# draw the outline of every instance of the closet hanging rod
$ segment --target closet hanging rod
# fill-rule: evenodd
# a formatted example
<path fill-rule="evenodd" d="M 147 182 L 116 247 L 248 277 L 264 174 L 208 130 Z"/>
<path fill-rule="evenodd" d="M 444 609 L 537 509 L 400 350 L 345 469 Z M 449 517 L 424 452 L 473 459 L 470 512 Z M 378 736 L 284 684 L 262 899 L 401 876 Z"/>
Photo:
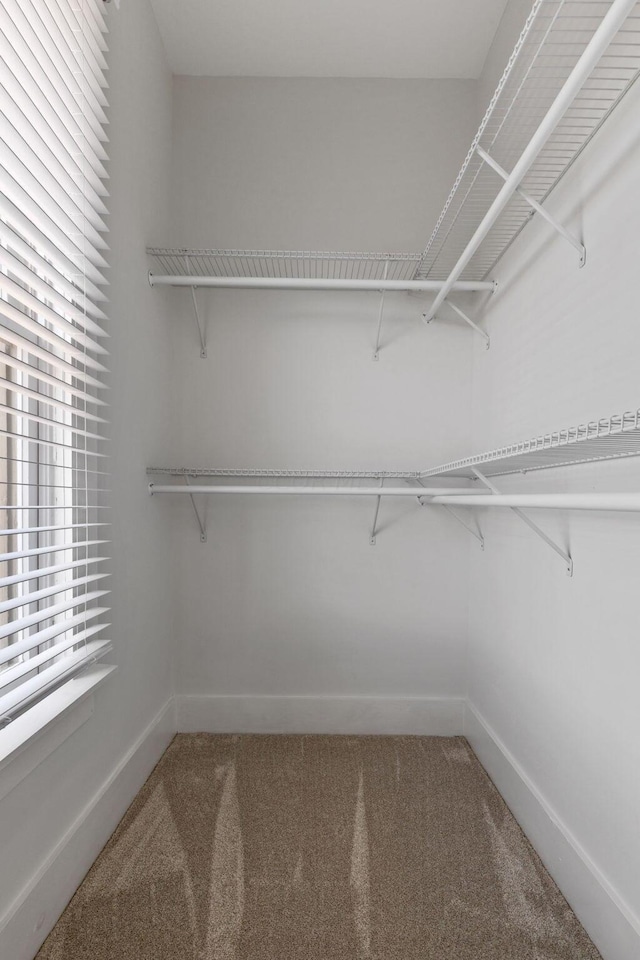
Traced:
<path fill-rule="evenodd" d="M 160 485 L 149 482 L 148 489 L 150 494 L 180 494 L 189 496 L 204 494 L 274 495 L 405 497 L 423 499 L 427 504 L 466 507 L 565 509 L 601 511 L 640 512 L 640 493 L 630 493 L 494 494 L 490 491 L 470 493 L 463 489 L 412 487 L 359 487 L 295 486 L 191 485 L 182 487 L 177 485 Z"/>
<path fill-rule="evenodd" d="M 328 496 L 383 496 L 419 498 L 431 498 L 437 495 L 445 495 L 455 501 L 460 496 L 468 494 L 468 490 L 451 488 L 401 487 L 386 487 L 376 486 L 372 487 L 324 486 L 249 485 L 189 485 L 184 487 L 177 485 L 161 485 L 148 483 L 149 494 L 181 494 L 191 496 L 195 494 L 287 495 Z M 488 498 L 492 495 L 487 490 L 487 494 L 477 494 L 478 499 Z"/>
<path fill-rule="evenodd" d="M 489 496 L 474 494 L 454 497 L 448 495 L 437 495 L 428 499 L 429 503 L 440 505 L 454 505 L 458 507 L 484 507 L 562 509 L 570 509 L 600 511 L 640 512 L 640 493 L 550 494 L 493 494 Z"/>
<path fill-rule="evenodd" d="M 569 108 L 635 5 L 637 0 L 614 0 L 592 38 L 510 173 L 496 197 L 454 266 L 425 317 L 427 322 L 435 318 L 446 297 L 455 289 L 455 284 L 468 265 L 513 196 Z"/>
<path fill-rule="evenodd" d="M 182 275 L 155 275 L 149 272 L 149 282 L 151 286 L 166 286 L 200 288 L 304 290 L 425 292 L 437 293 L 446 285 L 444 280 L 402 280 L 311 278 L 285 277 L 212 276 Z M 456 280 L 449 289 L 459 292 L 492 292 L 497 288 L 494 281 L 462 281 Z"/>

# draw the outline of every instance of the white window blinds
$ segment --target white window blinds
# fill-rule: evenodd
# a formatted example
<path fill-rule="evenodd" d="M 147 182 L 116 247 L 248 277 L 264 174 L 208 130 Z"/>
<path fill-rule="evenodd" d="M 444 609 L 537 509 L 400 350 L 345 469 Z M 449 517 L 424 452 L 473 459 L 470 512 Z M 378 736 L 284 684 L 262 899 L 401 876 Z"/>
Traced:
<path fill-rule="evenodd" d="M 103 0 L 0 0 L 0 651 L 0 729 L 108 651 L 106 547 L 106 466 L 101 431 L 105 422 L 104 269 L 106 265 L 105 183 L 106 31 Z"/>

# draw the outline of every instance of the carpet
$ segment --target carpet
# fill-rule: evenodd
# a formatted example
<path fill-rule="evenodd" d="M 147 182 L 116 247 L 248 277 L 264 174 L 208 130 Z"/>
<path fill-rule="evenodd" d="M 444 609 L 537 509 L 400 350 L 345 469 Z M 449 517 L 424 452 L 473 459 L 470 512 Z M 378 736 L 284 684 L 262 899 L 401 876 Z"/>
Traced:
<path fill-rule="evenodd" d="M 294 736 L 228 736 L 199 734 L 176 736 L 40 950 L 37 960 L 598 960 L 599 955 L 463 738 Z"/>

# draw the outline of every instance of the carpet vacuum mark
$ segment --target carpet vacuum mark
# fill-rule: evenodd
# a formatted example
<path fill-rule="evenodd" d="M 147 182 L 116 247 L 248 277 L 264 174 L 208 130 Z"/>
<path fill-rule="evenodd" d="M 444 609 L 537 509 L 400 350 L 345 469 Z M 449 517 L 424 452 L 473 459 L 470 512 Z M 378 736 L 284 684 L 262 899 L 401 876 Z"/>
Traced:
<path fill-rule="evenodd" d="M 291 736 L 226 736 L 200 734 L 176 736 L 39 952 L 37 960 L 599 960 L 599 955 L 463 738 Z"/>

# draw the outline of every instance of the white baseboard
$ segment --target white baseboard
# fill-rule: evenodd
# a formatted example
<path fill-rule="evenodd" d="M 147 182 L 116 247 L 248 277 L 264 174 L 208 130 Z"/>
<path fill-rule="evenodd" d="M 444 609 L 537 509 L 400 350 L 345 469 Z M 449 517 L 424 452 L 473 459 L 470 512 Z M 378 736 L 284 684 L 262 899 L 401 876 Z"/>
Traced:
<path fill-rule="evenodd" d="M 177 728 L 179 732 L 303 734 L 404 734 L 453 736 L 463 734 L 464 698 L 449 698 L 329 696 L 278 696 L 226 695 L 212 696 L 178 695 L 176 699 Z"/>
<path fill-rule="evenodd" d="M 467 702 L 465 714 L 465 733 L 474 751 L 559 887 L 605 960 L 636 960 L 640 955 L 640 919 L 624 901 L 550 805 L 497 735 L 471 703 Z"/>
<path fill-rule="evenodd" d="M 32 960 L 41 945 L 144 782 L 163 753 L 175 732 L 175 713 L 172 697 L 144 731 L 105 781 L 100 789 L 66 832 L 0 921 L 0 956 L 17 960 Z"/>
<path fill-rule="evenodd" d="M 432 698 L 276 696 L 179 696 L 167 702 L 101 787 L 0 921 L 0 956 L 18 960 L 31 960 L 176 731 L 184 732 L 291 733 L 466 735 L 478 757 L 603 956 L 607 960 L 636 960 L 640 955 L 640 920 L 607 880 L 492 729 L 471 704 L 460 698 Z M 39 917 L 47 918 L 40 929 L 36 929 Z"/>

